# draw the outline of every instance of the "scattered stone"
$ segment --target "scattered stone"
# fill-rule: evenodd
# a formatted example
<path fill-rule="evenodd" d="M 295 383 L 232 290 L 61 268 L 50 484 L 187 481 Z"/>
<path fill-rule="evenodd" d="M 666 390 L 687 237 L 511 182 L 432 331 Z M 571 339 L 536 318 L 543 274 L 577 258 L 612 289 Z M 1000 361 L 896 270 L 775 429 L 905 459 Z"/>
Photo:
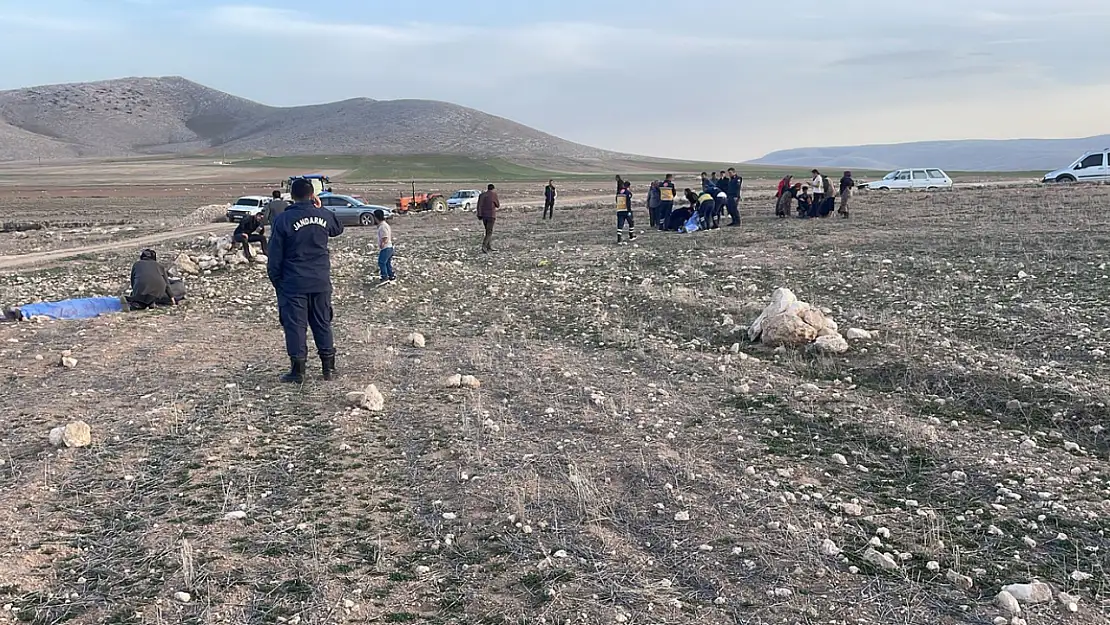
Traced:
<path fill-rule="evenodd" d="M 953 481 L 962 482 L 966 482 L 967 478 L 967 475 L 964 471 L 955 470 L 951 472 L 950 476 Z"/>
<path fill-rule="evenodd" d="M 1011 399 L 1013 400 L 1008 401 L 1006 407 L 1008 411 L 1013 412 L 1020 412 L 1022 408 L 1022 405 L 1020 401 L 1016 399 Z"/>
<path fill-rule="evenodd" d="M 835 453 L 831 455 L 831 459 L 835 464 L 845 466 L 849 463 L 848 462 L 845 456 L 839 453 Z"/>
<path fill-rule="evenodd" d="M 845 339 L 839 334 L 832 334 L 830 335 L 820 336 L 816 339 L 814 344 L 818 352 L 826 354 L 842 354 L 848 352 L 849 345 Z"/>
<path fill-rule="evenodd" d="M 821 554 L 827 557 L 835 557 L 841 554 L 841 550 L 833 540 L 829 539 L 825 539 L 822 543 L 820 548 Z"/>
<path fill-rule="evenodd" d="M 354 406 L 368 410 L 372 412 L 381 412 L 384 408 L 385 401 L 383 396 L 374 384 L 370 384 L 364 390 L 350 392 L 346 394 L 346 400 Z"/>
<path fill-rule="evenodd" d="M 1053 595 L 1052 589 L 1049 585 L 1039 581 L 1034 581 L 1027 584 L 1013 584 L 1004 586 L 1002 590 L 1009 594 L 1021 603 L 1047 603 L 1052 601 Z"/>
<path fill-rule="evenodd" d="M 52 446 L 59 447 L 77 448 L 86 447 L 91 444 L 91 429 L 89 425 L 83 421 L 76 421 L 63 426 L 57 427 L 52 429 L 49 434 L 49 440 Z"/>
<path fill-rule="evenodd" d="M 674 520 L 678 522 L 685 522 L 690 521 L 691 517 L 690 513 L 687 511 L 677 511 L 674 516 Z"/>
<path fill-rule="evenodd" d="M 183 253 L 178 255 L 173 264 L 173 267 L 177 270 L 178 274 L 197 275 L 201 274 L 201 268 L 191 257 Z"/>
<path fill-rule="evenodd" d="M 861 516 L 863 512 L 863 509 L 861 505 L 856 503 L 844 503 L 840 506 L 845 515 L 855 517 Z"/>
<path fill-rule="evenodd" d="M 62 356 L 60 360 L 60 365 L 67 369 L 72 369 L 76 367 L 78 363 L 77 359 L 70 356 Z"/>
<path fill-rule="evenodd" d="M 461 378 L 460 382 L 462 387 L 473 389 L 477 389 L 481 387 L 481 382 L 474 376 L 470 375 L 466 375 Z"/>
<path fill-rule="evenodd" d="M 1089 581 L 1093 576 L 1092 574 L 1076 570 L 1070 574 L 1070 578 L 1074 581 L 1079 583 Z"/>
<path fill-rule="evenodd" d="M 946 579 L 954 586 L 966 592 L 972 589 L 974 583 L 971 577 L 963 575 L 951 569 L 946 574 Z"/>
<path fill-rule="evenodd" d="M 413 333 L 408 336 L 407 341 L 409 344 L 416 348 L 425 348 L 426 343 L 426 339 L 422 334 L 418 333 Z"/>
<path fill-rule="evenodd" d="M 873 547 L 869 547 L 864 553 L 862 559 L 873 566 L 880 568 L 887 571 L 899 570 L 899 565 L 894 559 L 887 555 L 876 551 Z"/>
<path fill-rule="evenodd" d="M 458 388 L 462 386 L 462 375 L 458 374 L 455 374 L 446 379 L 446 386 L 449 388 Z"/>
<path fill-rule="evenodd" d="M 192 597 L 189 593 L 182 591 L 177 591 L 173 596 L 176 601 L 180 603 L 187 603 L 191 602 Z"/>
<path fill-rule="evenodd" d="M 224 515 L 224 520 L 243 520 L 247 518 L 247 513 L 242 510 L 235 510 L 229 512 Z"/>
<path fill-rule="evenodd" d="M 822 389 L 815 384 L 807 383 L 803 385 L 798 389 L 805 393 L 812 394 L 820 393 Z"/>
<path fill-rule="evenodd" d="M 995 605 L 1012 616 L 1019 616 L 1021 613 L 1021 608 L 1019 603 L 1015 597 L 1010 592 L 1003 590 L 995 597 Z"/>
<path fill-rule="evenodd" d="M 872 340 L 872 335 L 869 331 L 857 328 L 850 328 L 845 335 L 848 340 Z"/>
<path fill-rule="evenodd" d="M 935 561 L 930 561 L 926 563 L 926 569 L 931 572 L 939 572 L 940 566 L 939 562 Z"/>

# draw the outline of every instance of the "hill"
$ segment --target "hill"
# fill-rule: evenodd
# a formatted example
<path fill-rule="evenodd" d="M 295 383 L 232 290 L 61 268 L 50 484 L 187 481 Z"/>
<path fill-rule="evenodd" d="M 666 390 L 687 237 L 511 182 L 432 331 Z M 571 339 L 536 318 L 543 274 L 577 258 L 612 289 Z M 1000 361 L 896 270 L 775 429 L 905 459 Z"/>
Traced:
<path fill-rule="evenodd" d="M 799 167 L 826 167 L 891 170 L 904 167 L 925 166 L 939 167 L 956 171 L 1048 171 L 1067 166 L 1086 151 L 1110 147 L 1110 134 L 1093 137 L 1074 139 L 955 140 L 856 146 L 793 149 L 774 152 L 750 162 L 754 164 Z"/>
<path fill-rule="evenodd" d="M 0 161 L 153 154 L 254 153 L 276 156 L 319 154 L 391 155 L 432 153 L 476 157 L 510 157 L 542 155 L 549 158 L 604 159 L 621 155 L 566 141 L 526 126 L 476 110 L 444 102 L 420 100 L 379 101 L 363 98 L 313 106 L 273 107 L 244 99 L 178 77 L 130 78 L 100 82 L 53 85 L 0 92 Z"/>

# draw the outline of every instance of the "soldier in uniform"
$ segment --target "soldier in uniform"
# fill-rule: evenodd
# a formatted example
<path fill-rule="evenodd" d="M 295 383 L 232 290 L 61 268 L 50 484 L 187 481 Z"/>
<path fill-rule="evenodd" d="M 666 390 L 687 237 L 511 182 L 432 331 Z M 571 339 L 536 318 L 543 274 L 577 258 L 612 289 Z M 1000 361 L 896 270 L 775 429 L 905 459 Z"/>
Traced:
<path fill-rule="evenodd" d="M 673 174 L 667 174 L 664 180 L 659 186 L 660 200 L 658 224 L 660 230 L 668 229 L 667 225 L 674 207 L 674 201 L 676 192 L 673 180 Z"/>
<path fill-rule="evenodd" d="M 280 321 L 284 331 L 287 351 L 291 364 L 290 371 L 279 378 L 285 383 L 303 383 L 307 356 L 307 329 L 310 325 L 321 362 L 324 380 L 331 380 L 335 374 L 335 350 L 331 324 L 333 315 L 331 299 L 332 287 L 330 272 L 329 239 L 343 233 L 343 227 L 333 212 L 322 208 L 310 181 L 298 178 L 291 185 L 292 204 L 275 219 L 272 230 L 267 267 L 269 278 L 276 290 Z"/>
<path fill-rule="evenodd" d="M 625 222 L 628 226 L 629 241 L 634 241 L 636 237 L 635 234 L 632 207 L 632 201 L 633 197 L 630 187 L 630 182 L 623 181 L 623 187 L 620 192 L 616 195 L 617 227 L 617 243 L 621 245 Z"/>

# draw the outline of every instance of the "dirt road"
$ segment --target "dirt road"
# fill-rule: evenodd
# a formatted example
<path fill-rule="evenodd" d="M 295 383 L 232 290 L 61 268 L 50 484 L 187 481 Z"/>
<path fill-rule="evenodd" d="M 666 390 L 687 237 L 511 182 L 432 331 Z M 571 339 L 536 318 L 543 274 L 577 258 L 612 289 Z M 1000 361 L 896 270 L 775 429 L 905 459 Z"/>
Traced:
<path fill-rule="evenodd" d="M 171 231 L 123 240 L 67 249 L 16 255 L 0 256 L 0 269 L 9 269 L 40 264 L 48 264 L 85 254 L 91 254 L 131 248 L 139 248 L 162 242 L 212 233 L 230 232 L 233 224 L 221 223 L 213 223 L 179 228 Z"/>

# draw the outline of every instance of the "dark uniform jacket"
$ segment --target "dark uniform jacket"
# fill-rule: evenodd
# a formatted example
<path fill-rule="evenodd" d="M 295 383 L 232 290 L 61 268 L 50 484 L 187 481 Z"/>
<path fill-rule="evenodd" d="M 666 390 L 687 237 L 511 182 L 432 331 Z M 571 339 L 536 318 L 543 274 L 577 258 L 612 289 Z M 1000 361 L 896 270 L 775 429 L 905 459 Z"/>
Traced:
<path fill-rule="evenodd" d="M 339 236 L 344 230 L 334 213 L 324 208 L 316 208 L 306 201 L 289 206 L 274 222 L 268 252 L 267 273 L 278 293 L 292 294 L 323 293 L 331 291 L 330 260 L 328 245 L 329 238 Z"/>
<path fill-rule="evenodd" d="M 736 175 L 727 179 L 727 184 L 725 189 L 728 199 L 737 199 L 740 195 L 742 187 L 742 177 Z"/>
<path fill-rule="evenodd" d="M 673 203 L 676 192 L 673 182 L 664 180 L 666 181 L 661 182 L 659 186 L 660 200 L 663 203 Z"/>
<path fill-rule="evenodd" d="M 237 240 L 241 236 L 245 236 L 260 233 L 264 233 L 265 224 L 260 215 L 252 215 L 244 218 L 238 225 L 233 235 L 233 240 Z"/>
<path fill-rule="evenodd" d="M 150 306 L 171 298 L 168 285 L 169 279 L 167 270 L 155 260 L 140 260 L 134 264 L 131 273 L 132 301 Z"/>

